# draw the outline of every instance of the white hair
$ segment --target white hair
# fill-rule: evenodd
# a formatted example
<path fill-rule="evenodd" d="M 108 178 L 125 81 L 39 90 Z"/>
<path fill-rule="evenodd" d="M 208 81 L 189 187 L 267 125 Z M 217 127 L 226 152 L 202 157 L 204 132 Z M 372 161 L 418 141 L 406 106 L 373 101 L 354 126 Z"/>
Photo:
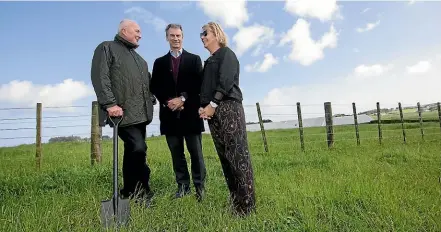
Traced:
<path fill-rule="evenodd" d="M 123 19 L 120 23 L 118 27 L 118 34 L 120 34 L 122 30 L 123 29 L 132 24 L 137 24 L 137 22 L 133 20 L 127 19 Z"/>

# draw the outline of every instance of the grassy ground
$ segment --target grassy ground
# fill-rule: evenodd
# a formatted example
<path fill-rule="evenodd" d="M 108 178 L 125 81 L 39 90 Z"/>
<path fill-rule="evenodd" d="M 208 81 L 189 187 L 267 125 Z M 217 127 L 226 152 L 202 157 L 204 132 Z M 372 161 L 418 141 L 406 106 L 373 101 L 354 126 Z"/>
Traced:
<path fill-rule="evenodd" d="M 171 199 L 175 186 L 170 156 L 163 137 L 148 138 L 148 161 L 152 170 L 152 186 L 156 194 L 152 208 L 143 209 L 133 205 L 131 226 L 126 231 L 372 231 L 441 231 L 441 186 L 438 180 L 440 175 L 441 137 L 439 123 L 424 123 L 425 135 L 422 141 L 419 124 L 406 124 L 406 144 L 404 144 L 400 124 L 383 125 L 383 142 L 379 145 L 377 125 L 360 125 L 360 146 L 356 145 L 354 126 L 334 127 L 334 149 L 327 149 L 325 128 L 305 128 L 305 152 L 301 152 L 298 130 L 267 131 L 269 154 L 264 151 L 260 133 L 250 133 L 249 140 L 255 173 L 257 200 L 257 213 L 245 219 L 236 218 L 230 214 L 227 202 L 227 190 L 219 162 L 210 137 L 204 136 L 204 151 L 208 174 L 206 200 L 198 204 L 193 195 L 177 201 Z M 33 145 L 0 149 L 0 231 L 100 231 L 100 201 L 111 197 L 112 182 L 111 143 L 105 142 L 103 146 L 103 164 L 91 167 L 88 143 L 56 143 L 43 145 L 42 171 L 36 171 L 34 158 L 35 152 Z"/>

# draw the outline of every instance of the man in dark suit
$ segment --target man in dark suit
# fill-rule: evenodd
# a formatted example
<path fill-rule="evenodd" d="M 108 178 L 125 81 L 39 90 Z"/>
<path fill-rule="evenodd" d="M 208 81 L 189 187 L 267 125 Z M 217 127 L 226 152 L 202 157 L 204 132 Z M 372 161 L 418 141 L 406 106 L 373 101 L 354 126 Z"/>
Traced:
<path fill-rule="evenodd" d="M 200 97 L 199 97 L 202 80 L 202 63 L 199 56 L 188 52 L 182 48 L 183 33 L 182 26 L 177 24 L 169 24 L 166 28 L 166 38 L 170 45 L 170 51 L 155 60 L 152 71 L 151 90 L 160 103 L 159 112 L 161 135 L 165 135 L 172 157 L 173 167 L 178 188 L 175 197 L 179 198 L 191 193 L 190 186 L 190 178 L 184 152 L 184 139 L 190 154 L 192 178 L 195 186 L 197 199 L 201 202 L 204 192 L 204 186 L 206 171 L 202 150 L 201 133 L 205 130 L 203 120 L 200 118 L 198 113 Z"/>

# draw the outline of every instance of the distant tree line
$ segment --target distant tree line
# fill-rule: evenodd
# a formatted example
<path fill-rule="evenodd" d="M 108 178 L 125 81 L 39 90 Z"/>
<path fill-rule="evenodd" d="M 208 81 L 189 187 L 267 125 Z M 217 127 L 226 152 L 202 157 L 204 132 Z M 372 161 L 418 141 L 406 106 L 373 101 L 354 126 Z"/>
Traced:
<path fill-rule="evenodd" d="M 273 121 L 269 119 L 263 119 L 263 121 L 262 119 L 263 123 L 269 123 Z M 248 125 L 253 124 L 257 124 L 260 122 L 247 122 L 246 124 Z"/>
<path fill-rule="evenodd" d="M 387 113 L 395 111 L 398 108 L 380 108 L 380 113 Z M 358 113 L 358 115 L 365 114 L 376 114 L 377 112 L 377 110 L 375 109 L 371 110 L 370 110 Z"/>
<path fill-rule="evenodd" d="M 90 137 L 82 138 L 78 136 L 57 136 L 59 137 L 54 137 L 50 138 L 48 142 L 50 143 L 63 142 L 88 142 L 90 141 Z M 111 136 L 105 135 L 103 137 L 102 135 L 102 140 L 110 140 L 113 138 L 109 137 Z"/>

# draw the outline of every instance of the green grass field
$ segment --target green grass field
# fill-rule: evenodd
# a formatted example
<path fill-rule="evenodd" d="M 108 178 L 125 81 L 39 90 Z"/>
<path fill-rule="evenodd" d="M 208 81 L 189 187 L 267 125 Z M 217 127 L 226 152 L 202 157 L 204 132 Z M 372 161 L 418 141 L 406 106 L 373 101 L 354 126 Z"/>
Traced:
<path fill-rule="evenodd" d="M 424 123 L 425 134 L 423 142 L 418 122 L 406 124 L 406 144 L 404 144 L 400 124 L 383 125 L 383 142 L 379 145 L 377 124 L 360 125 L 361 145 L 356 145 L 354 126 L 339 126 L 334 128 L 334 148 L 327 149 L 325 128 L 305 128 L 305 152 L 301 152 L 298 130 L 266 131 L 269 147 L 269 154 L 264 151 L 260 132 L 248 134 L 254 168 L 257 199 L 257 213 L 247 218 L 237 218 L 231 215 L 227 203 L 228 192 L 210 136 L 204 136 L 204 151 L 208 174 L 206 199 L 199 204 L 193 195 L 180 200 L 170 199 L 176 188 L 169 152 L 163 137 L 148 138 L 148 161 L 152 170 L 151 181 L 155 195 L 153 208 L 145 209 L 132 205 L 132 220 L 130 226 L 120 231 L 441 231 L 441 186 L 439 182 L 441 162 L 441 135 L 439 123 Z M 35 168 L 35 148 L 31 145 L 0 149 L 0 231 L 100 231 L 100 201 L 112 197 L 112 144 L 107 140 L 103 145 L 103 164 L 90 166 L 90 143 L 56 143 L 43 145 L 42 169 L 38 172 Z"/>

